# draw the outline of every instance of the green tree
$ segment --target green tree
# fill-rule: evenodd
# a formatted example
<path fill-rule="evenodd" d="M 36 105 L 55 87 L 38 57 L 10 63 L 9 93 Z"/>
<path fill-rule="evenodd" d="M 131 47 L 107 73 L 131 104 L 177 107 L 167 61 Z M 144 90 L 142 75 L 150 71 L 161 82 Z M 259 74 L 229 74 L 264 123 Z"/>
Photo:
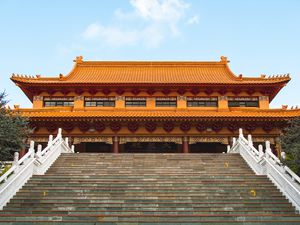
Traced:
<path fill-rule="evenodd" d="M 11 109 L 5 107 L 8 102 L 6 99 L 7 96 L 5 92 L 1 92 L 0 95 L 0 161 L 12 160 L 14 152 L 18 152 L 25 147 L 25 142 L 30 130 L 28 126 L 28 119 L 22 117 Z"/>
<path fill-rule="evenodd" d="M 284 131 L 282 136 L 281 137 L 281 143 L 282 149 L 286 154 L 286 158 L 283 162 L 289 167 L 299 176 L 300 176 L 300 117 L 298 117 L 290 121 L 289 125 Z"/>

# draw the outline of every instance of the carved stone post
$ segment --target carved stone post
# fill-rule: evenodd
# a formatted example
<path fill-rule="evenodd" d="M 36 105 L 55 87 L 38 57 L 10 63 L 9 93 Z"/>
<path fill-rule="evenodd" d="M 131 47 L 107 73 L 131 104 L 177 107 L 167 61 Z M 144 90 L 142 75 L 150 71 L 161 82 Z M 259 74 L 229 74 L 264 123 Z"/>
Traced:
<path fill-rule="evenodd" d="M 37 148 L 37 151 L 35 155 L 36 158 L 40 158 L 41 156 L 42 149 L 42 145 L 40 143 Z"/>
<path fill-rule="evenodd" d="M 113 149 L 113 153 L 118 154 L 119 152 L 119 139 L 116 135 L 114 138 L 113 136 L 113 147 L 112 145 Z"/>
<path fill-rule="evenodd" d="M 189 144 L 188 137 L 183 137 L 182 142 L 182 152 L 185 153 L 189 153 Z"/>
<path fill-rule="evenodd" d="M 15 172 L 18 173 L 19 169 L 19 161 L 18 163 L 19 157 L 19 153 L 17 152 L 14 153 L 14 157 L 13 166 L 17 167 L 15 168 Z"/>
<path fill-rule="evenodd" d="M 52 144 L 53 140 L 53 135 L 49 135 L 48 146 L 50 146 Z"/>

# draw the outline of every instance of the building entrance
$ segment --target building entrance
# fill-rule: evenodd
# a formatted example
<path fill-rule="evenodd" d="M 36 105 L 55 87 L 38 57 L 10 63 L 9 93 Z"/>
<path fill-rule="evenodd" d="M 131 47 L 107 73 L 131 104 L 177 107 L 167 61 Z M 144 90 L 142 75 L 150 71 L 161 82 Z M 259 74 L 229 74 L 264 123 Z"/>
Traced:
<path fill-rule="evenodd" d="M 219 153 L 226 152 L 227 150 L 227 146 L 225 144 L 217 143 L 209 143 L 211 142 L 205 143 L 198 142 L 194 144 L 190 144 L 190 153 Z"/>
<path fill-rule="evenodd" d="M 120 146 L 120 153 L 180 153 L 181 151 L 181 145 L 171 142 L 128 142 Z"/>
<path fill-rule="evenodd" d="M 111 145 L 103 142 L 83 142 L 79 144 L 78 144 L 75 146 L 76 152 L 81 152 L 98 153 L 111 153 Z"/>

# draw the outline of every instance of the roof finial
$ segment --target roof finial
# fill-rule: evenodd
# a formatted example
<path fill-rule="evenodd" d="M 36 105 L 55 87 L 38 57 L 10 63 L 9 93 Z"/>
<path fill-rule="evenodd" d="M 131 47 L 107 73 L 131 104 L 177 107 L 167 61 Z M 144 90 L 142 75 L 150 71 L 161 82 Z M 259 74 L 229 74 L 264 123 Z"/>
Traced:
<path fill-rule="evenodd" d="M 76 56 L 75 60 L 72 60 L 77 63 L 82 63 L 83 61 L 83 56 Z"/>
<path fill-rule="evenodd" d="M 228 57 L 222 56 L 220 57 L 221 61 L 221 62 L 225 62 L 226 63 L 231 62 L 226 58 Z"/>

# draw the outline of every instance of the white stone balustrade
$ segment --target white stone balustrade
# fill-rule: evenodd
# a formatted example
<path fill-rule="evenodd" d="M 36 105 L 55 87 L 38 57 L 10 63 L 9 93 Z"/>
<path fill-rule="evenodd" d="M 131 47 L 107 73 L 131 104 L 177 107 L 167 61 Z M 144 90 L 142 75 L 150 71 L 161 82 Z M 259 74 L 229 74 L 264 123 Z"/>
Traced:
<path fill-rule="evenodd" d="M 253 146 L 252 137 L 251 135 L 248 135 L 248 140 L 244 137 L 242 129 L 239 129 L 239 135 L 238 139 L 233 138 L 233 144 L 231 148 L 228 148 L 227 153 L 239 153 L 244 159 L 247 163 L 257 175 L 267 175 L 269 178 L 281 191 L 290 201 L 294 205 L 298 212 L 300 212 L 300 179 L 291 169 L 284 165 L 276 155 L 274 155 L 270 146 L 270 142 L 266 140 L 266 147 L 264 152 L 262 144 L 258 146 L 258 150 Z M 285 152 L 281 155 L 285 158 Z"/>
<path fill-rule="evenodd" d="M 46 148 L 42 150 L 42 146 L 38 145 L 36 153 L 34 147 L 34 141 L 30 141 L 30 147 L 27 153 L 19 160 L 19 154 L 17 151 L 14 155 L 14 160 L 10 169 L 6 172 L 0 177 L 0 211 L 7 203 L 26 182 L 35 174 L 43 175 L 49 168 L 59 156 L 62 153 L 74 153 L 74 146 L 69 147 L 68 138 L 64 140 L 62 137 L 62 131 L 60 128 L 56 137 L 54 140 L 52 135 L 49 136 L 48 144 Z"/>

